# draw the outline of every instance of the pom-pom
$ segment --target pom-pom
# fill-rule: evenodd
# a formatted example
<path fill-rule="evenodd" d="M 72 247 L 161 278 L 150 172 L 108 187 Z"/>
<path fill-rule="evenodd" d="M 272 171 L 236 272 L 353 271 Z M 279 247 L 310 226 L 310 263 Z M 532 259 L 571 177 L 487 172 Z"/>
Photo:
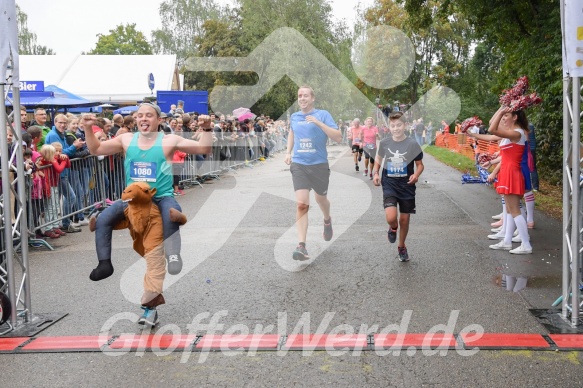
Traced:
<path fill-rule="evenodd" d="M 523 110 L 531 106 L 541 104 L 542 100 L 535 92 L 529 95 L 526 95 L 529 85 L 528 77 L 524 76 L 518 79 L 513 87 L 503 91 L 499 100 L 501 105 L 509 107 L 514 111 Z"/>
<path fill-rule="evenodd" d="M 463 121 L 461 125 L 461 133 L 467 133 L 468 130 L 473 127 L 482 125 L 482 121 L 476 116 L 474 116 Z"/>
<path fill-rule="evenodd" d="M 543 100 L 535 93 L 530 94 L 522 96 L 515 100 L 511 102 L 510 107 L 513 111 L 518 111 L 523 110 L 532 106 L 540 104 Z"/>
<path fill-rule="evenodd" d="M 480 154 L 478 158 L 478 164 L 481 165 L 490 161 L 494 159 L 493 155 L 484 153 L 482 154 Z"/>

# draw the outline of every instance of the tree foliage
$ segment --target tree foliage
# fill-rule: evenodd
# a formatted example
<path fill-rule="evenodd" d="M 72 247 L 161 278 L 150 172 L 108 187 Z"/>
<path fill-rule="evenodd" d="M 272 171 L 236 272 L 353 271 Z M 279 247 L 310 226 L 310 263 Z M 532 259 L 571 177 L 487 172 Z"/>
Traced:
<path fill-rule="evenodd" d="M 164 0 L 159 8 L 162 25 L 161 29 L 152 31 L 152 44 L 154 53 L 159 54 L 175 54 L 180 64 L 190 56 L 196 54 L 201 37 L 204 35 L 204 25 L 206 21 L 219 20 L 229 9 L 220 7 L 215 0 Z"/>
<path fill-rule="evenodd" d="M 345 26 L 332 23 L 331 8 L 327 0 L 237 0 L 237 7 L 233 9 L 220 20 L 210 20 L 203 24 L 203 33 L 195 42 L 197 49 L 197 56 L 205 57 L 224 56 L 246 57 L 269 37 L 273 32 L 282 27 L 291 27 L 298 31 L 321 53 L 341 71 L 350 72 L 350 37 Z M 286 44 L 291 47 L 292 42 L 276 42 L 278 47 L 273 47 L 273 55 L 260 57 L 253 63 L 258 73 L 190 73 L 185 76 L 186 86 L 200 88 L 205 84 L 210 92 L 215 85 L 252 85 L 262 79 L 262 73 L 279 61 L 288 60 L 285 52 Z M 296 99 L 297 87 L 292 80 L 284 76 L 253 106 L 251 110 L 275 117 L 280 117 Z M 301 57 L 293 60 L 301 62 Z M 318 69 L 312 69 L 314 73 L 318 73 Z M 327 73 L 320 76 L 326 77 Z"/>
<path fill-rule="evenodd" d="M 94 49 L 88 53 L 92 55 L 152 55 L 152 48 L 142 32 L 136 30 L 136 25 L 134 22 L 133 24 L 119 25 L 114 29 L 109 31 L 108 35 L 98 34 L 98 40 Z"/>
<path fill-rule="evenodd" d="M 18 5 L 16 5 L 16 12 L 18 28 L 19 54 L 24 55 L 55 55 L 54 51 L 46 46 L 40 45 L 37 42 L 37 35 L 28 29 L 27 22 L 28 18 L 27 14 L 22 11 Z"/>
<path fill-rule="evenodd" d="M 543 99 L 542 106 L 528 110 L 529 120 L 536 126 L 537 146 L 537 167 L 540 174 L 551 181 L 560 182 L 562 172 L 562 79 L 560 9 L 559 4 L 552 0 L 458 0 L 454 1 L 448 0 L 441 2 L 438 13 L 444 15 L 457 11 L 464 15 L 477 35 L 479 44 L 469 70 L 459 79 L 458 84 L 464 93 L 481 95 L 485 102 L 495 100 L 501 91 L 511 86 L 518 77 L 525 75 L 529 77 L 531 86 Z M 426 10 L 430 0 L 403 0 L 404 6 L 417 20 L 420 25 L 426 25 L 432 21 Z M 490 114 L 483 113 L 486 119 L 495 111 L 497 103 L 486 103 Z M 479 93 L 470 90 L 473 81 L 479 80 Z"/>
<path fill-rule="evenodd" d="M 473 32 L 463 14 L 455 11 L 447 15 L 440 12 L 440 1 L 429 0 L 421 13 L 412 15 L 399 0 L 377 0 L 373 5 L 364 11 L 362 20 L 364 24 L 361 29 L 379 25 L 388 25 L 398 28 L 409 37 L 416 50 L 415 65 L 408 79 L 400 85 L 388 90 L 377 91 L 382 100 L 389 101 L 398 100 L 402 102 L 415 103 L 421 95 L 436 86 L 444 86 L 451 87 L 464 71 L 470 55 L 470 46 L 472 42 Z M 368 88 L 361 83 L 358 87 Z M 420 18 L 427 19 L 421 23 Z"/>

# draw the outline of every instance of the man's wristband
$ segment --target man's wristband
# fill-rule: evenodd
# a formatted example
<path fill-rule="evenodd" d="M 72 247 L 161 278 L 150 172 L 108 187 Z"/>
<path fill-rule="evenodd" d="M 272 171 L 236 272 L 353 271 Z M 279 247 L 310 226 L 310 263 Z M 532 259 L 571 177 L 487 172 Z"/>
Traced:
<path fill-rule="evenodd" d="M 373 171 L 373 175 L 378 175 L 379 173 L 379 171 Z"/>

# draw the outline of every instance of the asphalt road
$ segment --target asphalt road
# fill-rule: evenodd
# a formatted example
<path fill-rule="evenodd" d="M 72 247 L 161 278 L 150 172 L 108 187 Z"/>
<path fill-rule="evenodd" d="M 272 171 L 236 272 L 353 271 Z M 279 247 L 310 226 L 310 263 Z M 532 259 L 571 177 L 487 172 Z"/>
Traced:
<path fill-rule="evenodd" d="M 180 275 L 166 277 L 165 305 L 160 307 L 160 330 L 178 334 L 233 333 L 261 331 L 274 334 L 329 332 L 340 330 L 374 334 L 391 325 L 405 325 L 407 333 L 426 333 L 437 325 L 453 324 L 455 332 L 478 325 L 488 333 L 548 333 L 528 311 L 532 308 L 547 308 L 561 293 L 561 223 L 537 213 L 531 236 L 534 254 L 521 256 L 488 249 L 491 216 L 500 212 L 499 198 L 491 188 L 478 184 L 461 185 L 461 174 L 425 155 L 426 169 L 417 190 L 417 214 L 413 216 L 407 244 L 412 261 L 401 264 L 396 258 L 397 248 L 387 242 L 381 190 L 354 168 L 347 147 L 329 147 L 332 175 L 329 193 L 335 234 L 331 243 L 322 241 L 322 216 L 315 202 L 311 208 L 307 246 L 313 260 L 302 265 L 290 259 L 295 246 L 295 208 L 290 174 L 281 154 L 252 169 L 238 170 L 200 188 L 190 188 L 179 200 L 189 221 L 182 229 L 184 269 Z M 0 354 L 1 385 L 6 387 L 147 385 L 154 386 L 363 386 L 543 386 L 554 385 L 583 386 L 582 352 L 481 350 L 470 356 L 451 350 L 445 354 L 360 352 L 258 352 L 253 354 L 230 352 L 160 354 L 145 352 L 122 354 L 86 353 L 28 354 Z M 95 284 L 87 278 L 96 261 L 94 235 L 85 230 L 55 241 L 55 251 L 35 250 L 30 253 L 33 313 L 67 312 L 68 316 L 42 332 L 40 336 L 96 335 L 106 330 L 113 335 L 139 332 L 136 324 L 127 319 L 138 315 L 144 262 L 133 252 L 127 231 L 114 232 L 114 276 Z M 526 288 L 518 292 L 508 291 L 500 283 L 503 275 L 526 279 Z"/>

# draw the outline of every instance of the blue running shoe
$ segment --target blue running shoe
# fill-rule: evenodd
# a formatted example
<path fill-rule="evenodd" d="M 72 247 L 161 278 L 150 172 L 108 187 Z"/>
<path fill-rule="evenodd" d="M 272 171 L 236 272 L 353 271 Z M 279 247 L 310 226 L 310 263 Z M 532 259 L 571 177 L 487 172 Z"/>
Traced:
<path fill-rule="evenodd" d="M 138 321 L 139 326 L 140 325 L 145 325 L 153 327 L 154 326 L 158 323 L 158 316 L 157 311 L 155 307 L 153 308 L 142 306 L 141 308 L 145 311 Z"/>

